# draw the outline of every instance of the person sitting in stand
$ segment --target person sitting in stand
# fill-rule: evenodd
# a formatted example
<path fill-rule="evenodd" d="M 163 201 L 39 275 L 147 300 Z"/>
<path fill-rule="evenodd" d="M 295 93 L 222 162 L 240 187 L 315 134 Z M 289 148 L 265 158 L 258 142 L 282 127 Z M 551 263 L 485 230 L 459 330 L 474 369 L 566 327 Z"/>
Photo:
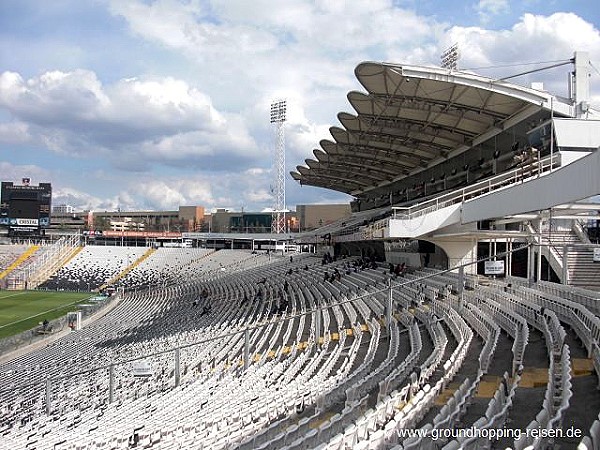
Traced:
<path fill-rule="evenodd" d="M 341 275 L 338 269 L 336 267 L 332 276 L 332 281 L 339 281 L 341 279 Z"/>
<path fill-rule="evenodd" d="M 277 314 L 278 310 L 277 304 L 274 302 L 272 302 L 270 313 L 270 316 L 273 316 Z"/>
<path fill-rule="evenodd" d="M 288 302 L 283 296 L 280 300 L 279 308 L 278 312 L 281 314 L 287 311 L 288 306 Z"/>

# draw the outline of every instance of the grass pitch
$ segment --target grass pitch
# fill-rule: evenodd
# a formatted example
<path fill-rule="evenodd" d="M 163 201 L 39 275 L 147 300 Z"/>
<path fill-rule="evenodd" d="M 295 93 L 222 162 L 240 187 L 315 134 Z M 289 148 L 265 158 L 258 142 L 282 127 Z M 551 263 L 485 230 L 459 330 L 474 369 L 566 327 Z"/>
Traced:
<path fill-rule="evenodd" d="M 89 293 L 41 291 L 0 291 L 0 339 L 9 336 L 34 328 L 45 319 L 50 320 L 63 316 L 68 312 L 75 310 L 75 304 L 79 303 L 93 295 Z"/>

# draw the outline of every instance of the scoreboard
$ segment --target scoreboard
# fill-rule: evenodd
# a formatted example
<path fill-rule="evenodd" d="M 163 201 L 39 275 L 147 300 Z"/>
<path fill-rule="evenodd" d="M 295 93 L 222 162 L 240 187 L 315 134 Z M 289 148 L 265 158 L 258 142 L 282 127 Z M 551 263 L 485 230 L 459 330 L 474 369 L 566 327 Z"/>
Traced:
<path fill-rule="evenodd" d="M 28 178 L 23 178 L 23 185 L 16 185 L 12 182 L 2 182 L 0 196 L 0 226 L 8 228 L 10 235 L 20 235 L 29 234 L 37 235 L 44 234 L 44 230 L 50 226 L 50 219 L 52 188 L 50 183 L 40 183 L 38 186 L 30 185 Z"/>

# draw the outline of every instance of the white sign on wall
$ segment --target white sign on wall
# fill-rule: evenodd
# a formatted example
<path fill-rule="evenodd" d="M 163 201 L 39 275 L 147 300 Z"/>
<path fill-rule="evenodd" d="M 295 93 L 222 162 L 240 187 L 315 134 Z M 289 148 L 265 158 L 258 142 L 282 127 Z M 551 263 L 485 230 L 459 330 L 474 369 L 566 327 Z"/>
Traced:
<path fill-rule="evenodd" d="M 133 362 L 132 367 L 132 373 L 134 377 L 147 377 L 152 376 L 152 366 L 148 360 L 138 360 Z"/>
<path fill-rule="evenodd" d="M 38 224 L 38 219 L 22 218 L 3 218 L 3 223 L 6 224 L 7 222 L 12 226 L 37 226 Z"/>
<path fill-rule="evenodd" d="M 505 264 L 504 260 L 498 260 L 494 261 L 484 261 L 484 271 L 485 275 L 504 275 L 505 269 Z"/>
<path fill-rule="evenodd" d="M 594 248 L 593 251 L 593 262 L 600 262 L 600 248 Z"/>

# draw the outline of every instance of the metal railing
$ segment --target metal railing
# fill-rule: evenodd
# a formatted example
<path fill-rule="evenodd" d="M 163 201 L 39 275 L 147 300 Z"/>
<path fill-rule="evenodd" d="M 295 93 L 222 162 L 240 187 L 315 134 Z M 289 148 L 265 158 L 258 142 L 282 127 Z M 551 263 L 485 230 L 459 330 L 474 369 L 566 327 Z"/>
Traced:
<path fill-rule="evenodd" d="M 454 191 L 417 204 L 409 207 L 392 207 L 393 214 L 392 219 L 411 219 L 473 198 L 505 187 L 519 183 L 534 177 L 539 177 L 542 173 L 549 172 L 551 168 L 556 168 L 560 163 L 560 155 L 549 156 L 545 157 L 526 166 L 518 167 L 503 173 Z"/>
<path fill-rule="evenodd" d="M 520 183 L 532 178 L 537 177 L 553 168 L 559 167 L 561 155 L 557 154 L 552 157 L 548 156 L 525 166 L 521 166 L 468 186 L 427 200 L 408 207 L 391 206 L 391 216 L 376 221 L 368 225 L 350 227 L 335 236 L 336 242 L 379 239 L 387 237 L 385 229 L 389 227 L 389 220 L 410 220 L 439 210 L 446 207 L 461 203 L 479 196 L 487 194 L 496 190 Z"/>
<path fill-rule="evenodd" d="M 32 264 L 26 268 L 25 278 L 28 289 L 34 289 L 60 268 L 68 257 L 72 254 L 75 248 L 79 246 L 80 240 L 80 235 L 76 234 L 68 237 L 62 237 L 55 243 L 51 246 L 45 248 L 42 254 L 40 254 Z"/>

